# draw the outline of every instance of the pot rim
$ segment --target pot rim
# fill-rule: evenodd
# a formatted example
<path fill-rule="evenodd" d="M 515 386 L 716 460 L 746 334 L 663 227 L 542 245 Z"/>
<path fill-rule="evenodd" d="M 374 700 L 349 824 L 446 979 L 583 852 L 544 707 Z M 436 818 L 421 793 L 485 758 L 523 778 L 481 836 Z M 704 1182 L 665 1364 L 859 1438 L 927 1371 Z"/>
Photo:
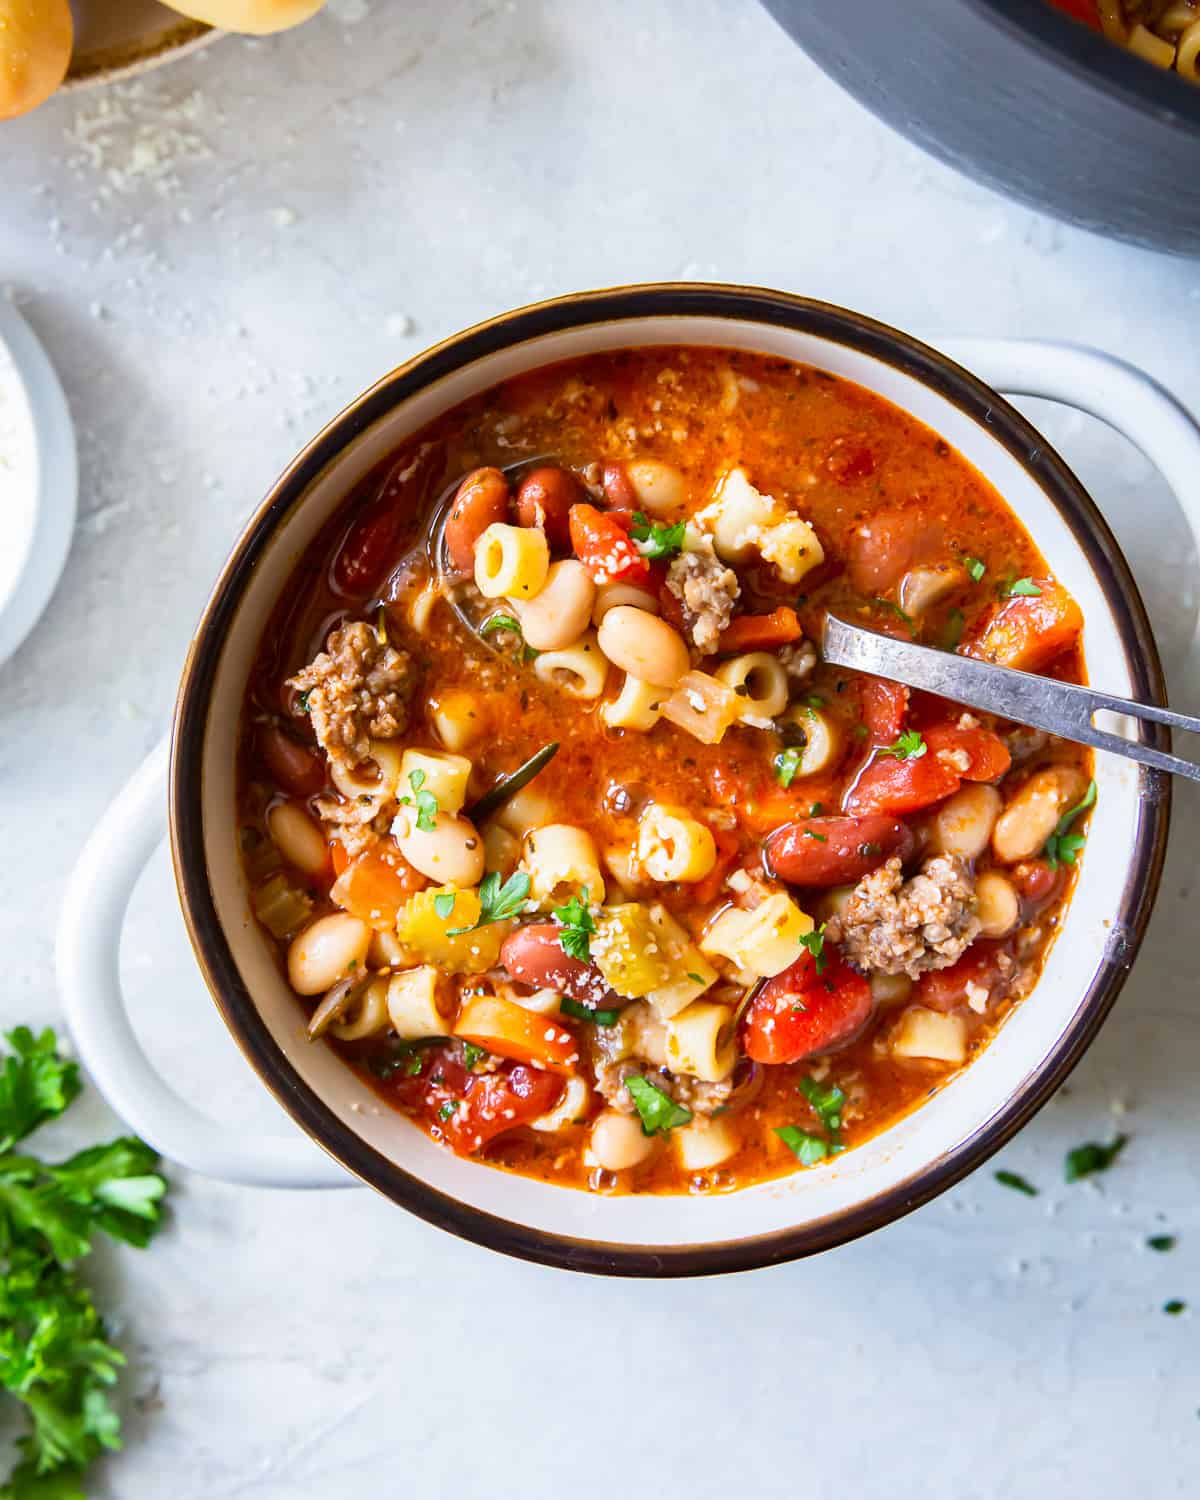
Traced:
<path fill-rule="evenodd" d="M 487 355 L 537 336 L 592 324 L 658 317 L 698 316 L 782 326 L 852 347 L 921 381 L 986 428 L 1049 495 L 1096 575 L 1117 624 L 1135 697 L 1165 706 L 1163 674 L 1146 613 L 1126 561 L 1100 512 L 1064 461 L 1027 420 L 991 388 L 937 351 L 893 327 L 828 303 L 763 288 L 697 283 L 653 283 L 584 292 L 532 304 L 468 328 L 410 359 L 359 396 L 311 441 L 277 480 L 242 532 L 214 586 L 185 659 L 171 737 L 169 828 L 175 876 L 188 933 L 206 983 L 230 1032 L 256 1073 L 305 1133 L 352 1173 L 422 1219 L 487 1248 L 559 1268 L 623 1276 L 693 1276 L 752 1269 L 813 1254 L 861 1236 L 909 1213 L 966 1176 L 1002 1146 L 1041 1108 L 1082 1057 L 1116 999 L 1144 935 L 1163 867 L 1170 810 L 1169 779 L 1153 797 L 1142 796 L 1118 917 L 1129 936 L 1121 954 L 1106 956 L 1069 1025 L 1016 1091 L 968 1138 L 916 1169 L 903 1181 L 843 1210 L 779 1231 L 731 1240 L 649 1245 L 576 1238 L 530 1228 L 465 1204 L 434 1188 L 362 1141 L 299 1075 L 269 1032 L 240 973 L 219 920 L 208 874 L 202 816 L 202 768 L 209 700 L 228 624 L 239 606 L 245 581 L 277 529 L 319 476 L 355 438 L 422 387 Z M 1146 743 L 1168 746 L 1168 731 L 1142 723 L 1139 731 Z"/>
<path fill-rule="evenodd" d="M 1178 75 L 1165 82 L 1163 71 L 1062 12 L 1045 0 L 968 0 L 976 9 L 986 12 L 990 22 L 1027 43 L 1048 60 L 1057 62 L 1081 82 L 1101 86 L 1130 106 L 1162 123 L 1178 125 L 1194 133 L 1200 132 L 1200 90 Z"/>

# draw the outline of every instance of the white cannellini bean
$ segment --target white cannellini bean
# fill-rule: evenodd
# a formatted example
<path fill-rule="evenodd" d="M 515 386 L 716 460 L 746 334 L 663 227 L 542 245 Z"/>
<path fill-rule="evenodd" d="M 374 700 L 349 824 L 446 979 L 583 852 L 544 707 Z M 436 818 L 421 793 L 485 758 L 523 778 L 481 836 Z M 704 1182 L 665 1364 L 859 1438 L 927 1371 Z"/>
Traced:
<path fill-rule="evenodd" d="M 627 1170 L 647 1160 L 656 1148 L 656 1138 L 644 1134 L 640 1121 L 636 1115 L 626 1115 L 609 1109 L 599 1116 L 592 1126 L 590 1141 L 590 1151 L 596 1162 L 604 1170 L 615 1172 Z"/>
<path fill-rule="evenodd" d="M 659 604 L 655 595 L 634 585 L 618 582 L 600 586 L 596 591 L 592 615 L 592 624 L 598 627 L 605 614 L 615 607 L 623 605 L 637 608 L 654 615 L 659 614 Z"/>
<path fill-rule="evenodd" d="M 527 601 L 509 600 L 519 620 L 526 644 L 538 651 L 558 650 L 572 644 L 584 633 L 591 619 L 596 597 L 596 587 L 584 566 L 576 559 L 565 559 L 551 564 L 545 585 L 535 597 Z"/>
<path fill-rule="evenodd" d="M 930 851 L 959 856 L 968 861 L 977 858 L 987 848 L 1002 808 L 1002 799 L 995 787 L 984 783 L 966 784 L 941 806 L 930 821 Z"/>
<path fill-rule="evenodd" d="M 1013 863 L 1035 856 L 1043 847 L 1063 813 L 1082 797 L 1086 785 L 1082 774 L 1074 767 L 1056 766 L 1037 771 L 1014 795 L 996 822 L 992 837 L 993 852 L 1002 863 Z"/>
<path fill-rule="evenodd" d="M 317 875 L 325 870 L 329 862 L 329 849 L 317 824 L 299 804 L 292 802 L 281 802 L 272 807 L 267 814 L 266 819 L 270 836 L 284 859 L 296 869 L 307 875 Z"/>
<path fill-rule="evenodd" d="M 463 817 L 440 812 L 435 817 L 433 830 L 424 830 L 417 827 L 415 815 L 403 807 L 393 827 L 401 854 L 420 873 L 441 884 L 451 884 L 464 889 L 478 884 L 485 872 L 485 841 L 471 822 Z"/>
<path fill-rule="evenodd" d="M 323 994 L 344 976 L 363 964 L 371 941 L 372 929 L 368 924 L 346 913 L 335 913 L 318 919 L 295 937 L 289 947 L 287 959 L 288 977 L 293 989 L 301 995 Z"/>
<path fill-rule="evenodd" d="M 1019 897 L 1011 881 L 998 871 L 986 871 L 978 876 L 976 883 L 976 913 L 980 923 L 980 935 L 986 938 L 994 939 L 1006 936 L 1018 925 L 1020 913 Z"/>
<path fill-rule="evenodd" d="M 612 609 L 603 617 L 598 630 L 599 645 L 605 656 L 617 666 L 638 679 L 660 686 L 673 687 L 691 668 L 687 645 L 677 631 L 660 619 L 636 608 L 622 605 Z"/>
<path fill-rule="evenodd" d="M 685 499 L 685 485 L 682 473 L 674 465 L 654 460 L 634 460 L 625 465 L 626 474 L 642 509 L 654 516 L 674 511 Z"/>

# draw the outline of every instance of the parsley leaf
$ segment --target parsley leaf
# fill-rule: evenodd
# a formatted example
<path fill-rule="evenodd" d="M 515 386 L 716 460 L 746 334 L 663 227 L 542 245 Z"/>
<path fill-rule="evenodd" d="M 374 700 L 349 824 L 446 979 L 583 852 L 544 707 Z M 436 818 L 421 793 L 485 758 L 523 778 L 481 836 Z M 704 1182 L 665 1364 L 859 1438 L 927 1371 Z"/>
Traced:
<path fill-rule="evenodd" d="M 964 555 L 962 560 L 968 574 L 974 583 L 979 583 L 983 578 L 986 571 L 986 566 L 982 559 L 968 555 Z"/>
<path fill-rule="evenodd" d="M 1087 1142 L 1070 1151 L 1065 1160 L 1065 1180 L 1070 1183 L 1110 1168 L 1128 1141 L 1128 1135 L 1119 1134 L 1108 1144 Z"/>
<path fill-rule="evenodd" d="M 436 915 L 444 920 L 449 918 L 454 908 L 457 892 L 444 892 L 434 897 L 433 904 Z"/>
<path fill-rule="evenodd" d="M 1183 1300 L 1176 1298 L 1172 1298 L 1164 1303 L 1163 1308 L 1164 1313 L 1171 1316 L 1177 1316 L 1181 1314 L 1186 1310 L 1187 1304 Z"/>
<path fill-rule="evenodd" d="M 914 634 L 916 627 L 914 619 L 896 603 L 881 596 L 876 596 L 870 601 L 876 606 L 895 614 Z"/>
<path fill-rule="evenodd" d="M 797 774 L 803 761 L 803 749 L 792 747 L 782 751 L 774 757 L 773 765 L 776 778 L 783 787 L 788 788 Z"/>
<path fill-rule="evenodd" d="M 817 976 L 824 972 L 829 958 L 824 951 L 824 937 L 826 924 L 822 922 L 820 926 L 800 936 L 799 941 L 801 947 L 807 950 L 814 960 L 814 966 Z"/>
<path fill-rule="evenodd" d="M 1002 1169 L 995 1172 L 994 1176 L 996 1181 L 1002 1185 L 1031 1197 L 1038 1195 L 1038 1188 L 1031 1183 L 1024 1177 L 1014 1172 Z"/>
<path fill-rule="evenodd" d="M 962 610 L 956 607 L 949 612 L 941 639 L 941 649 L 950 652 L 956 651 L 961 642 L 965 625 L 965 617 Z"/>
<path fill-rule="evenodd" d="M 463 1062 L 468 1071 L 474 1071 L 477 1065 L 489 1056 L 486 1049 L 470 1042 L 463 1042 Z"/>
<path fill-rule="evenodd" d="M 12 1053 L 5 1058 L 0 1077 L 0 1149 L 7 1150 L 43 1123 L 63 1113 L 80 1092 L 78 1064 L 58 1056 L 55 1032 L 47 1027 L 37 1038 L 28 1027 L 20 1026 L 4 1035 Z"/>
<path fill-rule="evenodd" d="M 588 909 L 588 893 L 586 885 L 577 897 L 571 897 L 563 906 L 552 909 L 552 914 L 561 925 L 559 936 L 560 946 L 567 955 L 585 962 L 590 959 L 590 940 L 596 929 L 594 920 Z"/>
<path fill-rule="evenodd" d="M 636 1074 L 625 1078 L 625 1086 L 632 1098 L 645 1135 L 666 1134 L 674 1128 L 687 1124 L 693 1117 L 692 1111 L 686 1107 L 677 1103 L 667 1094 L 648 1079 Z"/>
<path fill-rule="evenodd" d="M 1149 1236 L 1146 1241 L 1147 1247 L 1157 1252 L 1164 1253 L 1173 1250 L 1177 1243 L 1177 1237 L 1169 1234 Z"/>
<path fill-rule="evenodd" d="M 1043 590 L 1028 576 L 1007 582 L 1001 589 L 1001 597 L 1040 597 Z"/>
<path fill-rule="evenodd" d="M 619 1010 L 593 1008 L 567 997 L 560 999 L 560 1009 L 563 1014 L 578 1020 L 589 1022 L 598 1026 L 609 1027 L 616 1025 L 620 1016 Z"/>
<path fill-rule="evenodd" d="M 1094 778 L 1089 783 L 1084 795 L 1076 805 L 1066 811 L 1059 820 L 1053 833 L 1047 841 L 1043 851 L 1052 869 L 1062 864 L 1073 865 L 1080 850 L 1086 842 L 1084 835 L 1070 833 L 1069 829 L 1076 818 L 1095 803 L 1097 795 L 1097 786 Z"/>
<path fill-rule="evenodd" d="M 447 936 L 458 936 L 493 923 L 510 920 L 521 914 L 529 894 L 531 882 L 528 873 L 516 871 L 502 884 L 500 872 L 494 871 L 485 876 L 479 887 L 480 915 L 477 921 L 471 925 L 447 930 Z"/>
<path fill-rule="evenodd" d="M 830 1136 L 836 1138 L 842 1124 L 842 1114 L 846 1099 L 844 1091 L 836 1084 L 823 1085 L 808 1075 L 800 1079 L 798 1086 Z"/>
<path fill-rule="evenodd" d="M 804 829 L 804 836 L 818 842 L 824 843 L 828 842 L 828 837 L 811 829 Z"/>
<path fill-rule="evenodd" d="M 519 622 L 514 616 L 506 613 L 497 613 L 490 616 L 479 628 L 479 635 L 485 637 L 489 634 L 496 631 L 505 631 L 521 635 L 521 628 Z"/>
<path fill-rule="evenodd" d="M 811 1166 L 826 1158 L 829 1153 L 829 1143 L 823 1138 L 794 1126 L 789 1125 L 775 1128 L 774 1133 L 793 1153 L 802 1165 Z"/>
<path fill-rule="evenodd" d="M 444 1123 L 451 1119 L 456 1112 L 459 1106 L 459 1101 L 455 1100 L 447 1100 L 440 1105 L 437 1111 L 437 1115 L 439 1120 Z"/>
<path fill-rule="evenodd" d="M 634 512 L 631 535 L 635 541 L 641 544 L 638 549 L 643 557 L 652 560 L 674 556 L 682 550 L 685 536 L 686 524 L 683 520 L 673 524 L 651 522 L 643 512 Z"/>
<path fill-rule="evenodd" d="M 877 757 L 892 756 L 901 760 L 912 760 L 922 758 L 927 752 L 928 746 L 918 730 L 908 730 L 901 733 L 895 742 L 888 746 L 878 747 L 875 752 Z"/>
<path fill-rule="evenodd" d="M 302 692 L 298 695 L 297 703 L 301 713 L 306 714 L 309 712 L 310 695 L 313 689 L 309 689 Z"/>

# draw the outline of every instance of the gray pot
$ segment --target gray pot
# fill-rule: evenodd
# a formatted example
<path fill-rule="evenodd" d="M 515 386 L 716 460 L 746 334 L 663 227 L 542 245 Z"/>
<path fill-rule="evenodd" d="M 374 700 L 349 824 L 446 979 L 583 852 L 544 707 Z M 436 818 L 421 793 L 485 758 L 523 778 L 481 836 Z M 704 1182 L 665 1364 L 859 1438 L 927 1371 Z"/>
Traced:
<path fill-rule="evenodd" d="M 963 172 L 1040 209 L 1098 232 L 1147 246 L 1189 254 L 1200 251 L 1200 89 L 1160 71 L 1052 8 L 1045 0 L 768 0 L 765 6 L 822 69 L 874 113 L 922 147 Z"/>

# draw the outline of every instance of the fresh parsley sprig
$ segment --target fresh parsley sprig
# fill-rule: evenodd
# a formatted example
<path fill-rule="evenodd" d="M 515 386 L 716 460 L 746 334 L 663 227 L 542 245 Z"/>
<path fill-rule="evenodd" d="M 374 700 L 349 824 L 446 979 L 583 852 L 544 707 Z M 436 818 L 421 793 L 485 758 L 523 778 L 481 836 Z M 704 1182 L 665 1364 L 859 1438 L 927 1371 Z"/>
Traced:
<path fill-rule="evenodd" d="M 1010 579 L 1000 587 L 1000 597 L 1041 597 L 1042 591 L 1030 576 L 1020 578 Z"/>
<path fill-rule="evenodd" d="M 1051 868 L 1056 868 L 1061 864 L 1074 865 L 1079 851 L 1086 842 L 1085 835 L 1070 833 L 1070 827 L 1079 815 L 1094 805 L 1097 795 L 1097 784 L 1092 778 L 1081 800 L 1060 817 L 1053 833 L 1047 841 L 1043 851 Z"/>
<path fill-rule="evenodd" d="M 774 757 L 773 766 L 776 778 L 784 788 L 789 788 L 799 771 L 803 760 L 804 750 L 799 747 L 790 747 L 781 751 Z"/>
<path fill-rule="evenodd" d="M 0 1347 L 0 1385 L 26 1407 L 31 1425 L 18 1442 L 21 1458 L 0 1491 L 5 1500 L 83 1500 L 83 1471 L 102 1450 L 120 1447 L 120 1418 L 108 1395 L 125 1358 L 110 1342 L 89 1290 L 76 1276 L 71 1264 L 87 1254 L 97 1230 L 137 1247 L 145 1246 L 160 1226 L 160 1210 L 167 1183 L 157 1171 L 158 1155 L 143 1142 L 130 1136 L 85 1149 L 56 1164 L 10 1149 L 44 1123 L 62 1115 L 81 1090 L 77 1064 L 60 1056 L 52 1029 L 37 1035 L 21 1026 L 5 1036 L 10 1050 L 0 1071 Z"/>
<path fill-rule="evenodd" d="M 824 973 L 829 958 L 824 951 L 826 923 L 822 923 L 820 926 L 800 936 L 799 943 L 813 958 L 815 971 L 818 976 Z"/>
<path fill-rule="evenodd" d="M 640 510 L 634 514 L 630 533 L 635 542 L 639 543 L 639 550 L 642 556 L 649 560 L 673 557 L 683 550 L 687 523 L 681 521 L 671 524 L 653 522 Z"/>
<path fill-rule="evenodd" d="M 588 908 L 588 888 L 583 886 L 578 896 L 573 896 L 563 906 L 552 908 L 552 914 L 560 925 L 559 941 L 564 953 L 571 957 L 586 962 L 590 960 L 590 941 L 596 930 L 595 922 Z"/>
<path fill-rule="evenodd" d="M 1086 1142 L 1070 1151 L 1065 1158 L 1064 1171 L 1065 1180 L 1070 1183 L 1109 1169 L 1114 1163 L 1128 1141 L 1128 1135 L 1118 1134 L 1112 1141 L 1106 1144 L 1095 1142 Z"/>
<path fill-rule="evenodd" d="M 528 898 L 531 884 L 529 875 L 521 871 L 515 872 L 503 881 L 498 870 L 486 874 L 479 887 L 480 915 L 476 922 L 470 925 L 447 930 L 447 937 L 459 936 L 494 923 L 510 920 L 522 914 Z"/>
<path fill-rule="evenodd" d="M 876 758 L 893 757 L 899 760 L 913 760 L 922 758 L 929 748 L 918 730 L 906 730 L 901 733 L 892 745 L 877 747 L 875 752 Z"/>
<path fill-rule="evenodd" d="M 685 1106 L 677 1103 L 664 1091 L 648 1079 L 639 1075 L 632 1075 L 625 1079 L 625 1086 L 632 1098 L 642 1124 L 643 1133 L 648 1136 L 656 1134 L 667 1134 L 673 1129 L 688 1123 L 693 1119 L 693 1112 Z"/>
<path fill-rule="evenodd" d="M 426 774 L 424 770 L 417 768 L 410 772 L 408 778 L 413 793 L 412 797 L 404 796 L 399 799 L 401 805 L 416 806 L 416 829 L 427 832 L 434 831 L 440 807 L 435 796 L 425 788 Z"/>

